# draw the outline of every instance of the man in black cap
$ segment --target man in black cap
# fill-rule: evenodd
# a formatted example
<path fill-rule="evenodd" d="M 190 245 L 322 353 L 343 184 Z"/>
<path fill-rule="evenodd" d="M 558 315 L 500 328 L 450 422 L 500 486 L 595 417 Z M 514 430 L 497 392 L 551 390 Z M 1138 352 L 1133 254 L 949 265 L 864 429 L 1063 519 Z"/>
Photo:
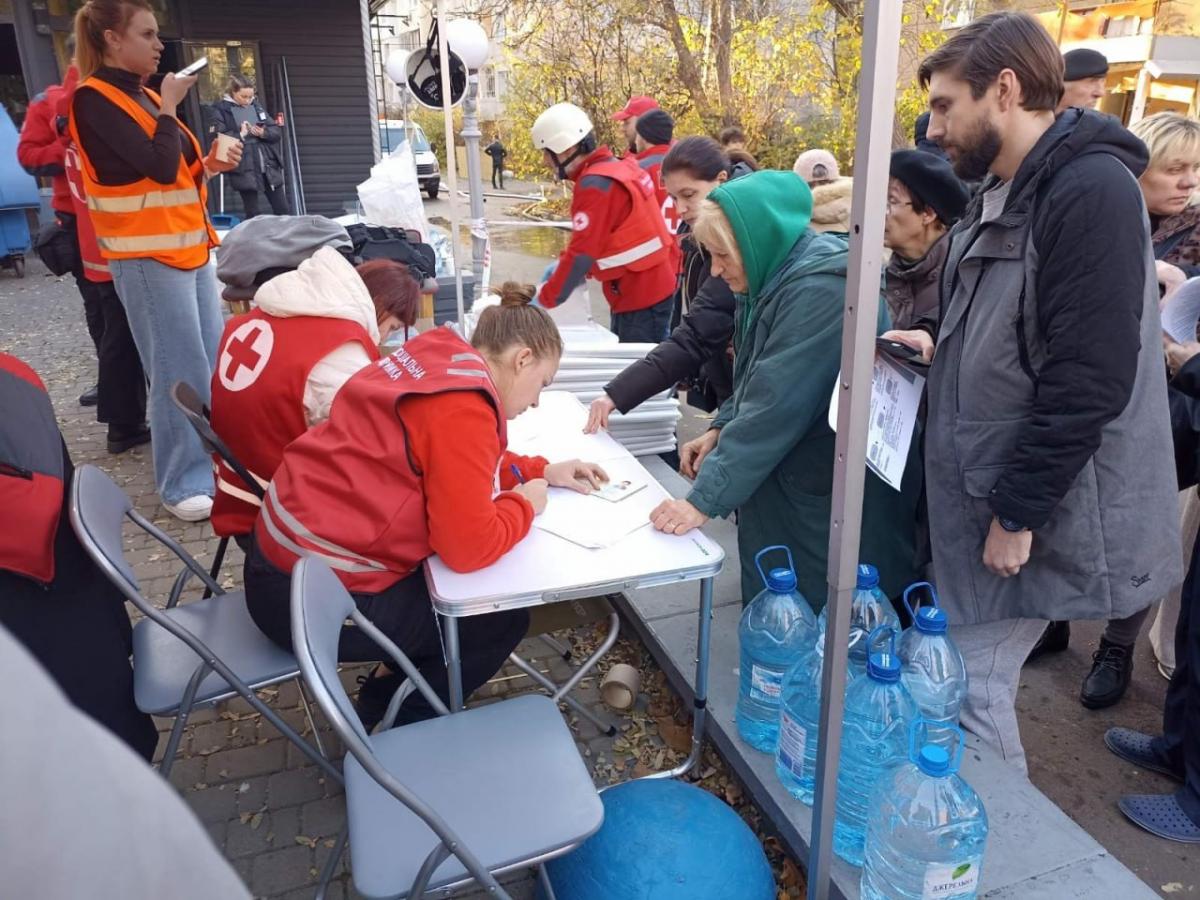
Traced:
<path fill-rule="evenodd" d="M 1064 91 L 1056 111 L 1060 113 L 1070 107 L 1093 109 L 1099 100 L 1105 96 L 1108 61 L 1102 53 L 1091 49 L 1081 48 L 1069 51 L 1063 55 L 1064 65 Z"/>
<path fill-rule="evenodd" d="M 885 272 L 885 294 L 894 329 L 907 330 L 917 318 L 936 322 L 939 316 L 939 282 L 949 243 L 946 237 L 949 229 L 963 214 L 969 198 L 968 192 L 947 161 L 934 154 L 915 149 L 902 149 L 892 152 L 883 243 L 893 252 Z"/>
<path fill-rule="evenodd" d="M 677 233 L 680 223 L 673 201 L 663 185 L 661 174 L 662 163 L 673 143 L 674 119 L 663 109 L 655 109 L 638 116 L 634 141 L 638 165 L 653 178 L 657 201 L 668 230 L 673 236 Z M 682 253 L 675 247 L 672 254 L 672 263 L 678 268 L 682 261 Z"/>

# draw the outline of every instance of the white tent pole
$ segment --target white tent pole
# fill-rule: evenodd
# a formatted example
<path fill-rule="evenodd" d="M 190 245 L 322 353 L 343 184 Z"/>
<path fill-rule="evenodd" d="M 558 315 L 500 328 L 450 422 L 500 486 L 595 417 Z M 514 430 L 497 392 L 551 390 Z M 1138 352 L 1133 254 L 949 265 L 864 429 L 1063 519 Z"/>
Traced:
<path fill-rule="evenodd" d="M 438 48 L 442 89 L 445 141 L 448 173 L 451 231 L 451 243 L 456 293 L 458 323 L 461 328 L 464 321 L 464 300 L 461 270 L 459 264 L 460 250 L 459 218 L 456 153 L 454 140 L 452 96 L 450 75 L 448 39 L 446 27 L 448 22 L 445 0 L 436 0 L 438 31 Z"/>
<path fill-rule="evenodd" d="M 893 0 L 869 0 L 864 4 L 862 54 L 852 196 L 850 252 L 843 331 L 828 568 L 828 626 L 821 686 L 821 707 L 813 819 L 808 871 L 808 900 L 825 900 L 829 896 L 838 766 L 841 743 L 850 613 L 859 552 L 865 472 L 866 444 L 880 286 L 884 216 L 893 128 L 902 4 Z M 901 523 L 875 523 L 882 527 L 903 527 Z"/>

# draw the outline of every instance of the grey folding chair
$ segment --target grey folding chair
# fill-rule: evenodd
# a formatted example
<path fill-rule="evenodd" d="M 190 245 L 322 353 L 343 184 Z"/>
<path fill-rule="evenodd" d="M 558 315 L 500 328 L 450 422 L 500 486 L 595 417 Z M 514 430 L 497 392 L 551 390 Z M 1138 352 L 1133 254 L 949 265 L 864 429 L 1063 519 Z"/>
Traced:
<path fill-rule="evenodd" d="M 225 592 L 179 544 L 133 509 L 131 500 L 104 472 L 89 464 L 75 470 L 70 511 L 71 524 L 86 552 L 120 591 L 146 617 L 133 628 L 134 701 L 142 712 L 176 718 L 160 767 L 161 774 L 168 778 L 188 716 L 195 709 L 240 695 L 338 783 L 343 776 L 323 754 L 295 656 L 278 647 L 259 630 L 248 613 L 244 592 Z M 171 550 L 185 566 L 174 582 L 165 609 L 160 609 L 142 595 L 135 576 L 124 555 L 122 527 L 127 518 Z M 256 690 L 296 678 L 301 700 L 319 747 L 314 748 L 256 695 Z M 178 606 L 183 589 L 193 574 L 216 595 Z"/>
<path fill-rule="evenodd" d="M 314 697 L 348 750 L 344 766 L 348 824 L 323 871 L 317 898 L 321 900 L 348 842 L 355 888 L 366 898 L 421 898 L 429 891 L 445 891 L 475 881 L 496 897 L 512 900 L 495 878 L 506 871 L 536 865 L 549 899 L 555 897 L 540 863 L 570 851 L 600 828 L 604 817 L 597 791 L 553 699 L 535 693 L 451 714 L 401 650 L 360 613 L 342 584 L 324 562 L 302 557 L 292 574 L 292 634 L 300 667 Z M 347 618 L 380 645 L 440 716 L 369 736 L 363 729 L 337 674 L 338 637 Z"/>
<path fill-rule="evenodd" d="M 265 495 L 264 489 L 245 466 L 238 460 L 212 427 L 210 410 L 203 402 L 198 393 L 189 383 L 180 381 L 174 384 L 171 391 L 172 400 L 197 434 L 206 453 L 219 455 L 238 476 L 248 490 L 261 501 Z M 210 574 L 213 581 L 217 580 L 229 540 L 227 536 L 220 539 Z M 203 598 L 211 597 L 211 590 L 206 588 Z"/>

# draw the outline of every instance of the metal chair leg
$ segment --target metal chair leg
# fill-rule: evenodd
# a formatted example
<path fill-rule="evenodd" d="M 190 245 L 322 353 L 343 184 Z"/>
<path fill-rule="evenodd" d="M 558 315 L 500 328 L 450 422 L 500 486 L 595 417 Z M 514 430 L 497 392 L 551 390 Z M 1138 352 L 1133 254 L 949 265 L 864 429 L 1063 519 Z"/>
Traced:
<path fill-rule="evenodd" d="M 538 877 L 546 900 L 556 900 L 556 896 L 544 864 L 540 864 L 537 868 L 538 872 Z"/>
<path fill-rule="evenodd" d="M 213 565 L 210 572 L 211 579 L 216 583 L 229 541 L 229 536 L 222 537 L 218 545 Z M 206 587 L 201 599 L 208 599 L 212 594 L 211 588 Z"/>
<path fill-rule="evenodd" d="M 211 669 L 206 663 L 201 663 L 197 668 L 188 683 L 178 709 L 172 731 L 159 766 L 159 770 L 162 777 L 169 780 L 169 776 L 181 741 L 183 731 L 192 710 L 198 688 Z"/>
<path fill-rule="evenodd" d="M 312 711 L 306 688 L 302 677 L 298 676 L 295 680 L 297 685 L 300 701 L 313 734 L 314 741 L 318 750 L 322 756 L 329 757 L 325 749 L 314 717 Z"/>
<path fill-rule="evenodd" d="M 556 652 L 560 654 L 564 661 L 570 662 L 571 658 L 571 649 L 555 638 L 548 634 L 543 634 L 538 636 L 540 640 Z"/>
<path fill-rule="evenodd" d="M 612 722 L 607 722 L 568 693 L 557 699 L 568 705 L 577 713 L 590 721 L 604 734 L 611 736 L 616 735 L 616 727 Z M 559 686 L 526 660 L 514 653 L 509 656 L 509 661 L 516 666 L 533 681 L 551 693 L 552 697 L 559 690 Z"/>
<path fill-rule="evenodd" d="M 314 900 L 324 900 L 330 882 L 336 870 L 338 864 L 344 852 L 348 839 L 348 825 L 343 828 L 333 851 L 330 855 L 321 873 L 321 879 Z"/>

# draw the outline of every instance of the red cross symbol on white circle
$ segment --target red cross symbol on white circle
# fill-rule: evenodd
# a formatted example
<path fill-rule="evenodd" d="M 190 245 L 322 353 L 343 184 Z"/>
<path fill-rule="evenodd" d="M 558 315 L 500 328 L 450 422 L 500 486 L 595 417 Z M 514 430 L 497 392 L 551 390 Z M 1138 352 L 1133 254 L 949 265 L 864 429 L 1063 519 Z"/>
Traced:
<path fill-rule="evenodd" d="M 668 195 L 661 206 L 661 212 L 669 232 L 673 235 L 678 233 L 680 223 L 680 219 L 673 198 Z"/>
<path fill-rule="evenodd" d="M 252 319 L 239 326 L 230 336 L 218 361 L 218 375 L 223 386 L 230 391 L 241 391 L 252 385 L 266 367 L 273 349 L 274 335 L 270 323 L 262 319 Z"/>

